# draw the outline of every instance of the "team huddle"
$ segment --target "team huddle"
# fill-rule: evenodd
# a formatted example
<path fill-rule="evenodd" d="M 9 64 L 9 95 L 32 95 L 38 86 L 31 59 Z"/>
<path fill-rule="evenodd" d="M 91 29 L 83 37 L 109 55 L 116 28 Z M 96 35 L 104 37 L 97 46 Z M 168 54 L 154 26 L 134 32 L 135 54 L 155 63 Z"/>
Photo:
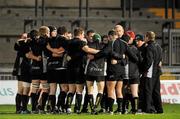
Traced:
<path fill-rule="evenodd" d="M 65 113 L 70 114 L 73 112 L 79 114 L 84 113 L 99 114 L 104 113 L 111 114 L 125 114 L 129 113 L 133 114 L 144 113 L 163 113 L 160 91 L 160 80 L 162 60 L 162 53 L 160 45 L 155 40 L 155 33 L 151 31 L 146 32 L 144 35 L 139 34 L 135 35 L 134 31 L 125 31 L 121 25 L 116 25 L 113 29 L 109 31 L 107 35 L 102 36 L 93 30 L 88 30 L 85 35 L 84 29 L 79 27 L 74 29 L 73 36 L 64 26 L 56 28 L 55 26 L 42 26 L 37 30 L 33 30 L 29 33 L 25 33 L 16 41 L 14 48 L 17 52 L 16 60 L 14 64 L 13 75 L 17 77 L 18 81 L 18 89 L 15 101 L 16 101 L 16 114 L 43 114 L 47 113 L 58 114 Z M 97 94 L 94 99 L 94 82 L 96 82 L 97 88 Z M 30 98 L 31 100 L 31 111 L 29 111 L 27 107 Z M 56 94 L 58 85 L 59 87 L 60 91 L 56 99 Z M 75 104 L 72 112 L 72 102 L 75 97 Z M 117 109 L 113 109 L 115 100 L 117 104 Z M 83 90 L 85 90 L 85 95 L 83 96 Z M 83 105 L 81 104 L 84 97 Z M 129 101 L 131 105 L 129 108 Z"/>

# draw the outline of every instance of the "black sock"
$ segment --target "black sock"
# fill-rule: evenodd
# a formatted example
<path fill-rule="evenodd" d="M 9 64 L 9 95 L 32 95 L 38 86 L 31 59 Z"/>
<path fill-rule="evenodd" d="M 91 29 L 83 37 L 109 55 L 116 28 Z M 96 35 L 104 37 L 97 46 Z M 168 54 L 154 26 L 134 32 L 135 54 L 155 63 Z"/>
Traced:
<path fill-rule="evenodd" d="M 117 98 L 117 107 L 118 105 L 117 111 L 122 112 L 122 108 L 123 98 Z"/>
<path fill-rule="evenodd" d="M 96 109 L 99 105 L 102 99 L 103 95 L 102 93 L 98 93 L 96 97 L 95 106 Z"/>
<path fill-rule="evenodd" d="M 82 94 L 76 94 L 76 102 L 75 100 L 76 104 L 76 109 L 80 111 L 82 100 Z"/>
<path fill-rule="evenodd" d="M 35 93 L 31 93 L 31 101 L 32 107 L 32 111 L 35 111 L 36 109 L 36 107 L 38 103 L 38 95 Z"/>
<path fill-rule="evenodd" d="M 26 102 L 28 106 L 29 101 L 31 97 L 32 96 L 28 96 L 27 98 L 27 102 Z"/>
<path fill-rule="evenodd" d="M 105 95 L 105 109 L 108 110 L 108 97 L 109 96 Z"/>
<path fill-rule="evenodd" d="M 22 95 L 22 99 L 21 97 L 22 101 L 22 109 L 23 111 L 27 110 L 27 101 L 28 103 L 27 99 L 28 101 L 28 96 L 26 95 Z"/>
<path fill-rule="evenodd" d="M 110 97 L 108 97 L 108 103 L 109 111 L 113 112 L 114 99 Z"/>
<path fill-rule="evenodd" d="M 107 96 L 103 94 L 100 104 L 101 106 L 101 108 L 106 109 L 107 105 L 106 107 Z"/>
<path fill-rule="evenodd" d="M 42 94 L 42 99 L 41 110 L 45 111 L 44 110 L 48 97 L 48 93 L 44 92 Z"/>
<path fill-rule="evenodd" d="M 20 111 L 21 109 L 21 96 L 23 96 L 17 93 L 15 100 L 16 102 L 16 111 Z"/>
<path fill-rule="evenodd" d="M 93 95 L 89 94 L 91 95 L 88 95 L 88 101 L 90 105 L 91 111 L 95 110 L 94 109 L 94 100 Z"/>
<path fill-rule="evenodd" d="M 84 97 L 83 109 L 86 110 L 88 107 L 88 96 L 87 91 Z"/>
<path fill-rule="evenodd" d="M 74 93 L 68 93 L 66 103 L 67 108 L 71 108 L 71 105 L 74 97 Z"/>
<path fill-rule="evenodd" d="M 138 97 L 133 97 L 131 103 L 133 113 L 134 112 L 136 112 L 138 108 L 137 105 L 138 107 Z"/>
<path fill-rule="evenodd" d="M 122 112 L 123 114 L 127 111 L 125 110 L 129 110 L 128 109 L 129 102 L 127 97 L 125 97 L 123 98 L 122 107 Z"/>
<path fill-rule="evenodd" d="M 103 95 L 101 102 L 101 108 L 105 108 L 103 109 L 108 110 L 108 104 L 109 102 L 108 101 L 107 88 L 105 85 Z"/>
<path fill-rule="evenodd" d="M 54 95 L 49 95 L 49 100 L 51 107 L 51 111 L 54 111 L 56 102 L 56 96 Z"/>
<path fill-rule="evenodd" d="M 50 105 L 50 100 L 48 95 L 47 104 L 47 108 L 49 106 L 50 108 L 51 103 Z"/>
<path fill-rule="evenodd" d="M 61 91 L 58 97 L 57 107 L 60 108 L 61 106 L 61 109 L 65 109 L 65 101 L 67 94 L 66 92 L 62 91 Z"/>

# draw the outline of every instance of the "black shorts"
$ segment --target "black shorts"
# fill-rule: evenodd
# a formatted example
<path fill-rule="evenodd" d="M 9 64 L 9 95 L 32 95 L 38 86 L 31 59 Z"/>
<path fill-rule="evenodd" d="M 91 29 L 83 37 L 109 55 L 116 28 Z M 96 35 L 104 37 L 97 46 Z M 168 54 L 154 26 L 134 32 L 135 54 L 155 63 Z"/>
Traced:
<path fill-rule="evenodd" d="M 29 67 L 25 67 L 28 65 L 24 65 L 21 69 L 20 73 L 21 71 L 20 75 L 17 76 L 19 77 L 17 77 L 19 81 L 21 81 L 31 83 L 31 75 Z"/>
<path fill-rule="evenodd" d="M 46 73 L 42 73 L 41 78 L 41 80 L 47 80 L 47 71 Z"/>
<path fill-rule="evenodd" d="M 67 75 L 67 69 L 62 69 L 64 70 L 60 70 L 58 76 L 59 77 L 57 81 L 58 84 L 68 84 Z"/>
<path fill-rule="evenodd" d="M 140 82 L 139 78 L 133 78 L 129 79 L 129 84 L 139 84 Z"/>
<path fill-rule="evenodd" d="M 19 81 L 28 82 L 26 83 L 31 83 L 31 76 L 29 75 L 19 75 L 21 76 L 17 76 L 17 80 Z"/>
<path fill-rule="evenodd" d="M 42 75 L 32 75 L 31 78 L 32 76 L 32 80 L 42 80 Z"/>
<path fill-rule="evenodd" d="M 67 80 L 66 75 L 67 77 L 66 72 L 66 70 L 49 70 L 47 73 L 48 84 L 49 83 L 56 83 L 63 84 L 67 84 Z"/>
<path fill-rule="evenodd" d="M 32 80 L 47 80 L 47 73 L 43 73 L 40 75 L 33 75 L 31 76 Z"/>
<path fill-rule="evenodd" d="M 108 71 L 107 74 L 106 82 L 107 81 L 123 81 L 124 75 L 125 74 L 119 73 L 121 72 L 117 73 L 119 72 Z"/>
<path fill-rule="evenodd" d="M 129 79 L 123 79 L 123 85 L 129 85 Z"/>
<path fill-rule="evenodd" d="M 58 77 L 58 72 L 55 70 L 49 70 L 47 73 L 47 79 L 48 83 L 57 83 Z"/>
<path fill-rule="evenodd" d="M 95 81 L 97 82 L 104 81 L 105 81 L 105 76 L 92 76 L 86 75 L 85 77 L 86 81 L 93 81 L 91 82 Z"/>
<path fill-rule="evenodd" d="M 84 84 L 85 83 L 85 79 L 84 72 L 83 68 L 77 68 L 79 67 L 75 68 L 71 68 L 73 67 L 67 69 L 67 78 L 68 84 Z"/>

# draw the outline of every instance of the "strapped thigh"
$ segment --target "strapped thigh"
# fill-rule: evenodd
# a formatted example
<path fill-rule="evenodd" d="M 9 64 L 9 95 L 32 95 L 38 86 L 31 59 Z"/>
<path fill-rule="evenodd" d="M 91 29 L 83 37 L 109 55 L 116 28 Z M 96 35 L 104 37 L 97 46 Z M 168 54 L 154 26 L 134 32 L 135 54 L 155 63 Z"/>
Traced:
<path fill-rule="evenodd" d="M 46 82 L 41 82 L 42 89 L 49 89 L 49 84 Z"/>
<path fill-rule="evenodd" d="M 39 89 L 40 83 L 38 82 L 32 82 L 32 84 L 31 84 L 33 89 Z"/>

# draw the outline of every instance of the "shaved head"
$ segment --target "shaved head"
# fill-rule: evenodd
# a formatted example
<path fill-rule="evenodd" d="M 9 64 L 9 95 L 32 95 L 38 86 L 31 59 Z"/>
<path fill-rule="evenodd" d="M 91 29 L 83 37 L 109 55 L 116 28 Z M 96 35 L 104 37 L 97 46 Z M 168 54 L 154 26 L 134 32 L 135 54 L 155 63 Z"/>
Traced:
<path fill-rule="evenodd" d="M 122 37 L 123 33 L 124 35 L 124 30 L 122 26 L 120 25 L 116 25 L 114 28 L 114 29 L 116 32 L 118 36 L 118 37 Z"/>

